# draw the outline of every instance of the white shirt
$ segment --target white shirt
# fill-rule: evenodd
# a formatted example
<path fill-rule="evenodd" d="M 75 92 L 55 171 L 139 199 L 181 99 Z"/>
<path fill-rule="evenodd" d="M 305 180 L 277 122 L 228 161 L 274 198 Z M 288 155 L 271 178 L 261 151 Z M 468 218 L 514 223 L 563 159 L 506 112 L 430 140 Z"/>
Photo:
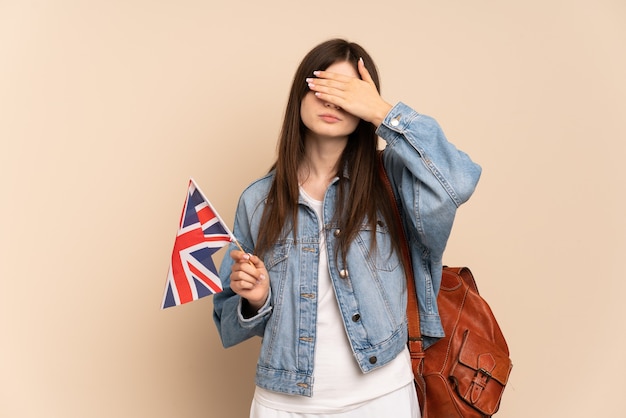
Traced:
<path fill-rule="evenodd" d="M 346 334 L 332 283 L 330 278 L 322 218 L 322 202 L 311 198 L 301 188 L 300 192 L 305 201 L 314 209 L 320 220 L 320 256 L 318 270 L 318 298 L 314 365 L 313 396 L 309 397 L 281 394 L 257 387 L 255 393 L 255 400 L 265 406 L 273 409 L 309 413 L 332 413 L 348 411 L 361 406 L 369 401 L 403 387 L 413 381 L 410 356 L 407 348 L 387 365 L 366 374 L 361 371 L 354 357 Z"/>

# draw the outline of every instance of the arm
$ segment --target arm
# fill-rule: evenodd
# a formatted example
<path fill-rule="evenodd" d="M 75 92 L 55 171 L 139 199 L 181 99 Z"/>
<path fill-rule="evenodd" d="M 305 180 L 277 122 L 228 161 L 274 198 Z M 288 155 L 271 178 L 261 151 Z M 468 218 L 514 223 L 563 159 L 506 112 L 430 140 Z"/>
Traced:
<path fill-rule="evenodd" d="M 427 253 L 436 259 L 440 259 L 448 239 L 457 208 L 472 195 L 481 174 L 481 168 L 470 159 L 468 155 L 458 149 L 447 140 L 442 130 L 435 120 L 427 116 L 419 114 L 402 102 L 393 107 L 379 127 L 377 132 L 387 143 L 384 155 L 384 165 L 402 205 L 407 229 L 413 245 L 417 240 Z"/>
<path fill-rule="evenodd" d="M 223 282 L 224 291 L 213 296 L 214 308 L 213 317 L 224 346 L 229 347 L 255 336 L 263 336 L 264 330 L 271 311 L 271 293 L 269 283 L 269 276 L 262 261 L 257 257 L 237 250 L 233 243 L 229 255 L 224 257 L 220 269 L 220 276 Z M 249 220 L 243 197 L 238 206 L 234 230 L 235 236 L 239 237 L 244 248 L 248 249 L 252 248 L 252 243 Z"/>
<path fill-rule="evenodd" d="M 398 103 L 387 116 L 376 132 L 388 142 L 383 155 L 383 163 L 398 199 L 413 261 L 413 274 L 416 281 L 421 330 L 428 346 L 444 335 L 438 311 L 437 298 L 441 282 L 442 258 L 453 224 L 457 208 L 471 196 L 480 177 L 481 168 L 470 160 L 468 156 L 448 142 L 439 126 L 432 118 L 419 114 L 404 104 Z"/>

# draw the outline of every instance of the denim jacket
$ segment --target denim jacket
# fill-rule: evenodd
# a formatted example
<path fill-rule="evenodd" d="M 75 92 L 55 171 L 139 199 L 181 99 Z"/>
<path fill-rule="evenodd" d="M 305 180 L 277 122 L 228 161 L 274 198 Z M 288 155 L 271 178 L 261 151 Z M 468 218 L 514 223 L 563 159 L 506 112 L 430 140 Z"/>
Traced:
<path fill-rule="evenodd" d="M 383 162 L 400 206 L 404 225 L 410 245 L 419 304 L 422 333 L 427 346 L 444 335 L 436 302 L 442 270 L 442 257 L 451 229 L 457 207 L 471 197 L 482 170 L 470 158 L 447 141 L 441 129 L 434 119 L 419 113 L 399 102 L 386 116 L 376 133 L 388 143 L 383 153 Z M 214 319 L 224 346 L 229 347 L 256 335 L 263 338 L 256 374 L 256 384 L 266 389 L 289 394 L 312 396 L 316 321 L 317 269 L 320 245 L 318 220 L 312 208 L 300 198 L 299 205 L 296 241 L 291 233 L 279 240 L 263 259 L 270 276 L 270 295 L 264 306 L 252 318 L 243 318 L 241 298 L 228 287 L 232 260 L 226 255 L 219 270 L 225 291 L 214 296 Z M 405 276 L 400 258 L 393 252 L 388 229 L 382 221 L 376 227 L 376 253 L 370 253 L 371 229 L 365 224 L 349 248 L 344 265 L 341 257 L 335 258 L 336 236 L 341 233 L 339 226 L 332 222 L 336 199 L 336 180 L 327 189 L 323 202 L 323 219 L 330 273 L 346 332 L 358 366 L 365 373 L 385 365 L 404 349 L 407 343 L 406 298 Z M 233 232 L 245 250 L 253 254 L 265 202 L 273 177 L 271 173 L 251 184 L 243 193 L 238 204 Z"/>

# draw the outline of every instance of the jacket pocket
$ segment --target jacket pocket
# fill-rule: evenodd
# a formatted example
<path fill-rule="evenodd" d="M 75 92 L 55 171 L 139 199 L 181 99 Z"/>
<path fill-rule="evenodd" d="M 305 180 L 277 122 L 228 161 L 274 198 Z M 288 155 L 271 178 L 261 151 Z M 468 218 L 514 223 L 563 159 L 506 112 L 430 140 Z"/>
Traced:
<path fill-rule="evenodd" d="M 392 246 L 391 240 L 391 236 L 387 227 L 382 220 L 378 220 L 376 224 L 375 239 L 375 243 L 372 242 L 372 229 L 370 225 L 363 224 L 356 239 L 357 244 L 368 264 L 372 269 L 390 272 L 399 267 L 400 261 Z"/>
<path fill-rule="evenodd" d="M 278 264 L 287 259 L 289 251 L 292 245 L 291 240 L 284 240 L 276 243 L 272 249 L 268 257 L 266 257 L 264 261 L 266 269 L 269 271 L 274 269 Z"/>

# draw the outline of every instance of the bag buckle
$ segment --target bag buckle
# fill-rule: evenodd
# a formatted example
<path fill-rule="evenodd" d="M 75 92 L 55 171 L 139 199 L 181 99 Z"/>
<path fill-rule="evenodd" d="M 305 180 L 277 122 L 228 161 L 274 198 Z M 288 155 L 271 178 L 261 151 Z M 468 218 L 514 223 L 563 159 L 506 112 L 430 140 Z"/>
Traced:
<path fill-rule="evenodd" d="M 487 370 L 483 368 L 481 368 L 477 370 L 476 374 L 477 376 L 479 372 L 481 374 L 485 377 L 484 381 L 485 385 L 492 377 L 492 374 Z"/>
<path fill-rule="evenodd" d="M 479 400 L 481 395 L 487 384 L 492 377 L 491 373 L 487 370 L 483 368 L 479 368 L 476 372 L 474 377 L 471 383 L 469 393 L 470 397 L 470 401 L 473 405 Z"/>

